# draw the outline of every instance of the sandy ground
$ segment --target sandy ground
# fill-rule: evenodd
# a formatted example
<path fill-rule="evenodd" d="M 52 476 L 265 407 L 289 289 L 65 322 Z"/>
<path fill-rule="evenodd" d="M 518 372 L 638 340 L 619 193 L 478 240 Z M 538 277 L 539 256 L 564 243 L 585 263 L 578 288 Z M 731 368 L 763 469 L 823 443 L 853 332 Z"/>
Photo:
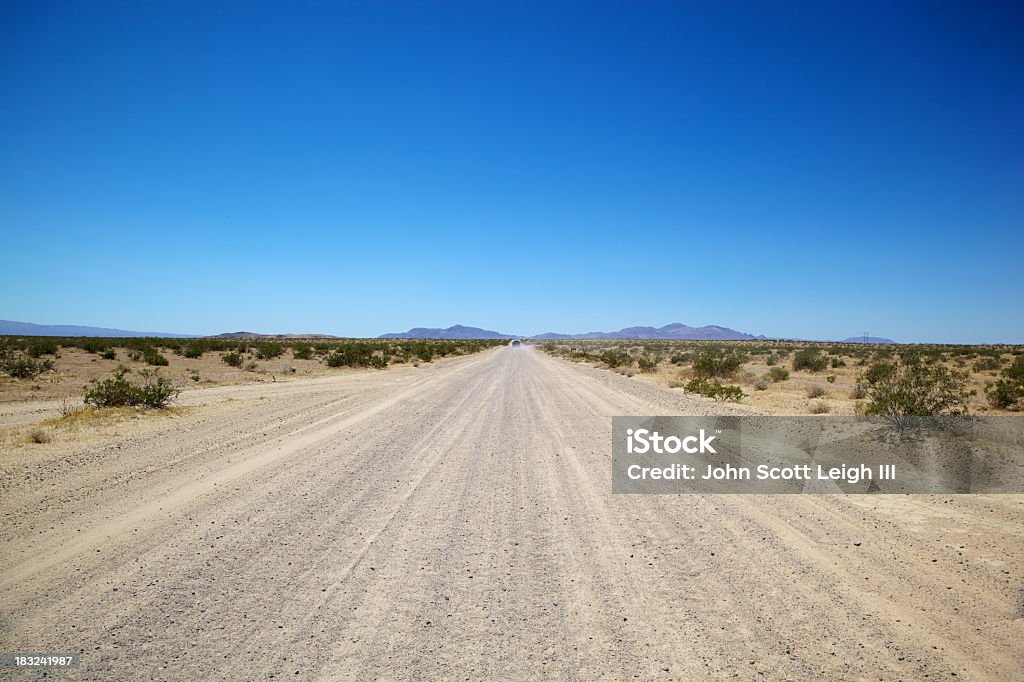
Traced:
<path fill-rule="evenodd" d="M 176 415 L 117 423 L 99 435 L 5 451 L 0 472 L 0 651 L 80 651 L 83 665 L 50 677 L 80 679 L 600 679 L 921 679 L 1019 679 L 1024 665 L 1024 496 L 613 496 L 610 491 L 610 416 L 633 414 L 709 414 L 745 409 L 712 403 L 525 349 L 503 348 L 423 366 L 185 392 Z"/>

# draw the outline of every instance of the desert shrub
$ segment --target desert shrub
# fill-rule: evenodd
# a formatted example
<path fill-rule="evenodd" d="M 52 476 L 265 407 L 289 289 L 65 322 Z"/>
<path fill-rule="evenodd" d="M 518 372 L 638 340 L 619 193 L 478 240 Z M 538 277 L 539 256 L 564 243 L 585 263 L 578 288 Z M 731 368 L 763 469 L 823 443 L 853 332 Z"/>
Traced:
<path fill-rule="evenodd" d="M 816 385 L 808 385 L 806 388 L 806 392 L 807 398 L 812 399 L 822 397 L 827 395 L 825 389 L 820 386 Z"/>
<path fill-rule="evenodd" d="M 831 384 L 835 383 L 837 379 L 836 375 L 829 375 L 826 377 L 826 381 Z"/>
<path fill-rule="evenodd" d="M 41 444 L 49 443 L 52 439 L 51 435 L 45 429 L 35 429 L 29 434 L 29 439 L 32 443 Z"/>
<path fill-rule="evenodd" d="M 150 347 L 144 349 L 142 352 L 142 358 L 146 364 L 154 366 L 167 366 L 169 362 L 166 357 L 160 354 L 155 348 Z"/>
<path fill-rule="evenodd" d="M 142 357 L 142 353 L 137 350 L 128 350 L 127 355 L 128 359 L 132 361 L 141 361 Z"/>
<path fill-rule="evenodd" d="M 13 378 L 22 379 L 30 379 L 34 378 L 40 374 L 53 368 L 53 362 L 50 360 L 37 360 L 23 354 L 10 352 L 12 353 L 4 353 L 0 359 L 0 370 Z"/>
<path fill-rule="evenodd" d="M 652 372 L 656 370 L 659 362 L 655 359 L 651 359 L 646 357 L 642 357 L 638 359 L 638 365 L 639 369 L 643 372 Z"/>
<path fill-rule="evenodd" d="M 169 380 L 158 376 L 155 371 L 144 371 L 139 374 L 143 377 L 143 384 L 134 384 L 126 379 L 127 369 L 119 366 L 111 378 L 102 381 L 92 380 L 92 387 L 85 392 L 84 402 L 95 407 L 111 407 L 144 406 L 156 409 L 163 409 L 180 392 Z"/>
<path fill-rule="evenodd" d="M 985 389 L 986 398 L 992 407 L 1002 409 L 1019 409 L 1024 407 L 1024 356 L 1018 355 L 1010 366 L 1003 370 L 999 378 L 996 382 Z"/>
<path fill-rule="evenodd" d="M 731 385 L 722 385 L 717 380 L 700 377 L 696 377 L 688 382 L 683 389 L 687 392 L 694 393 L 710 397 L 718 401 L 739 401 L 745 396 L 739 386 Z"/>
<path fill-rule="evenodd" d="M 809 410 L 811 414 L 826 414 L 830 412 L 830 408 L 829 404 L 822 401 L 818 401 L 810 405 Z"/>
<path fill-rule="evenodd" d="M 890 362 L 876 362 L 868 367 L 863 376 L 863 380 L 869 384 L 874 384 L 884 380 L 896 373 L 898 364 Z"/>
<path fill-rule="evenodd" d="M 974 372 L 992 371 L 996 371 L 1000 369 L 1001 363 L 997 358 L 987 357 L 979 360 L 974 363 L 973 368 Z"/>
<path fill-rule="evenodd" d="M 107 348 L 99 354 L 103 359 L 110 360 L 116 360 L 117 356 L 116 351 L 112 348 Z"/>
<path fill-rule="evenodd" d="M 670 362 L 675 365 L 682 365 L 690 362 L 692 358 L 692 353 L 679 353 L 673 355 L 669 358 Z"/>
<path fill-rule="evenodd" d="M 96 338 L 86 338 L 81 340 L 76 344 L 86 352 L 94 354 L 99 353 L 107 349 L 111 345 L 108 341 Z"/>
<path fill-rule="evenodd" d="M 631 356 L 627 352 L 616 350 L 607 350 L 599 356 L 600 361 L 612 368 L 616 368 L 622 366 L 631 364 L 632 360 Z"/>
<path fill-rule="evenodd" d="M 193 342 L 185 345 L 179 349 L 179 353 L 184 357 L 192 359 L 200 358 L 206 350 L 206 347 L 200 342 Z"/>
<path fill-rule="evenodd" d="M 331 355 L 326 358 L 325 362 L 330 367 L 367 367 L 384 368 L 387 364 L 387 357 L 383 354 L 386 347 L 380 344 L 365 342 L 351 342 L 337 346 Z M 417 356 L 424 361 L 428 361 L 433 358 L 434 353 L 430 346 L 423 343 L 423 347 L 417 347 Z"/>
<path fill-rule="evenodd" d="M 52 340 L 39 340 L 31 343 L 28 347 L 27 352 L 30 357 L 38 359 L 43 355 L 56 355 L 59 350 L 58 344 Z"/>
<path fill-rule="evenodd" d="M 243 360 L 242 355 L 236 351 L 232 351 L 221 356 L 222 361 L 232 367 L 241 367 Z"/>
<path fill-rule="evenodd" d="M 765 361 L 766 365 L 770 367 L 777 365 L 778 361 L 777 356 L 773 353 L 769 353 Z"/>
<path fill-rule="evenodd" d="M 1017 355 L 1013 363 L 1002 372 L 1003 377 L 1009 380 L 1024 383 L 1024 355 Z"/>
<path fill-rule="evenodd" d="M 798 371 L 805 370 L 811 372 L 823 371 L 827 365 L 827 359 L 821 355 L 820 349 L 816 348 L 806 348 L 797 352 L 794 356 L 792 365 L 794 371 Z"/>
<path fill-rule="evenodd" d="M 924 417 L 966 415 L 968 411 L 968 400 L 975 393 L 967 389 L 968 375 L 941 365 L 931 365 L 920 361 L 896 364 L 884 363 L 889 369 L 872 374 L 869 370 L 864 376 L 868 401 L 864 414 L 886 417 L 901 430 L 912 424 L 915 418 Z"/>
<path fill-rule="evenodd" d="M 294 359 L 298 359 L 307 360 L 312 358 L 313 354 L 313 347 L 308 344 L 298 344 L 293 349 L 293 355 Z"/>
<path fill-rule="evenodd" d="M 284 351 L 284 347 L 282 344 L 274 342 L 260 342 L 255 344 L 255 355 L 257 359 L 267 360 L 274 359 L 282 355 Z"/>
<path fill-rule="evenodd" d="M 1000 409 L 1018 409 L 1024 405 L 1024 383 L 1014 382 L 1004 378 L 1000 378 L 990 386 L 986 387 L 985 391 L 986 399 L 992 407 Z"/>
<path fill-rule="evenodd" d="M 712 347 L 699 352 L 693 360 L 693 370 L 697 376 L 706 378 L 717 377 L 731 377 L 750 358 L 747 354 L 737 349 L 726 349 Z"/>
<path fill-rule="evenodd" d="M 754 386 L 755 390 L 762 391 L 769 389 L 769 381 L 764 378 L 755 381 Z"/>
<path fill-rule="evenodd" d="M 788 380 L 790 376 L 789 370 L 782 367 L 776 366 L 771 368 L 768 375 L 773 382 L 780 382 Z"/>
<path fill-rule="evenodd" d="M 92 388 L 87 391 L 84 397 L 84 403 L 98 407 L 128 406 L 136 404 L 134 385 L 125 378 L 127 371 L 123 366 L 117 368 L 113 373 L 113 377 L 102 381 L 92 380 Z"/>
<path fill-rule="evenodd" d="M 862 381 L 858 381 L 853 388 L 850 393 L 849 398 L 853 400 L 861 400 L 867 397 L 867 392 L 865 383 Z"/>
<path fill-rule="evenodd" d="M 143 378 L 143 383 L 137 387 L 140 405 L 156 409 L 162 409 L 181 392 L 168 380 L 157 375 L 156 371 L 149 371 L 143 370 L 140 374 Z"/>
<path fill-rule="evenodd" d="M 839 357 L 832 357 L 830 361 L 831 367 L 834 368 L 845 367 L 846 365 L 845 361 Z"/>

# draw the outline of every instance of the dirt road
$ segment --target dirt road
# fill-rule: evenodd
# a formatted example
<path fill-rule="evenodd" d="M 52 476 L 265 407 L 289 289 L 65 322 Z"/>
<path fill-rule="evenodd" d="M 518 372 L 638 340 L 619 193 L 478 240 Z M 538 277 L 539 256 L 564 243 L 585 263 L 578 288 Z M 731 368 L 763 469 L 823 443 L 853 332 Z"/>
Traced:
<path fill-rule="evenodd" d="M 1024 496 L 613 496 L 610 491 L 610 417 L 622 414 L 701 414 L 731 409 L 523 349 L 503 348 L 430 365 L 268 385 L 216 388 L 182 396 L 194 409 L 157 427 L 48 451 L 50 455 L 3 463 L 0 548 L 0 651 L 75 651 L 82 655 L 82 666 L 55 676 L 92 679 L 441 678 L 694 679 L 738 676 L 743 679 L 894 679 L 903 678 L 1018 679 L 1024 666 Z"/>

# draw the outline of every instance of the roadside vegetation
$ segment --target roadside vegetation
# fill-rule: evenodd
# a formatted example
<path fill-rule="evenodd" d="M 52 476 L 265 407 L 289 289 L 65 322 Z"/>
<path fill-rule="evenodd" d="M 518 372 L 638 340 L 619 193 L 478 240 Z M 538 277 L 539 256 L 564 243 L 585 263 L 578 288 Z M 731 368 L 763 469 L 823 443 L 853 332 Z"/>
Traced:
<path fill-rule="evenodd" d="M 97 408 L 114 407 L 129 407 L 140 406 L 155 409 L 164 409 L 181 391 L 164 377 L 160 377 L 155 370 L 142 370 L 139 374 L 142 380 L 136 384 L 125 378 L 130 370 L 120 365 L 113 373 L 112 377 L 101 381 L 93 379 L 84 396 L 84 403 Z"/>
<path fill-rule="evenodd" d="M 859 414 L 893 416 L 921 416 L 1008 413 L 1024 409 L 1024 346 L 893 345 L 780 341 L 573 340 L 544 341 L 539 347 L 547 353 L 671 388 L 720 400 L 742 402 L 768 414 Z"/>
<path fill-rule="evenodd" d="M 44 398 L 77 400 L 83 398 L 83 384 L 92 406 L 109 405 L 158 407 L 173 398 L 167 388 L 279 380 L 286 376 L 315 376 L 349 368 L 383 369 L 393 365 L 418 366 L 441 358 L 471 354 L 508 342 L 499 340 L 262 338 L 252 339 L 206 338 L 0 337 L 0 402 Z M 147 374 L 159 369 L 160 374 Z"/>

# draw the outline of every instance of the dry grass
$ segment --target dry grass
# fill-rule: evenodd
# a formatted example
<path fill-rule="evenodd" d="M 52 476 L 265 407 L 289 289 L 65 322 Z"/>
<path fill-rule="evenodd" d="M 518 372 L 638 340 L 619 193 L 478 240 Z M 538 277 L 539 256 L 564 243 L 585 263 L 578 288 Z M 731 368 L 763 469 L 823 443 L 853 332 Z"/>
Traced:
<path fill-rule="evenodd" d="M 30 442 L 37 444 L 43 444 L 51 442 L 52 438 L 49 432 L 43 429 L 34 429 L 28 436 Z"/>

